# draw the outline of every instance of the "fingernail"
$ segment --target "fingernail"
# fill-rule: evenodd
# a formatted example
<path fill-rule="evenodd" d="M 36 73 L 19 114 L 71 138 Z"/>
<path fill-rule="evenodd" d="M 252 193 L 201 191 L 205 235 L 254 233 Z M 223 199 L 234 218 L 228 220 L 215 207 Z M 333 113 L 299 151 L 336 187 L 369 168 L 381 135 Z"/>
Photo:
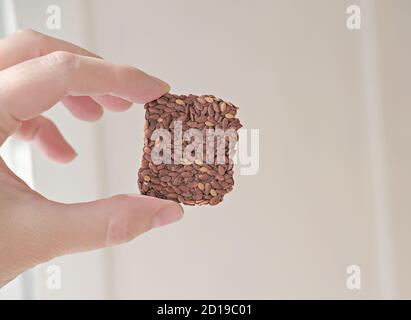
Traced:
<path fill-rule="evenodd" d="M 154 81 L 155 82 L 165 91 L 165 93 L 170 91 L 170 87 L 169 84 L 160 79 L 153 76 L 150 76 Z"/>
<path fill-rule="evenodd" d="M 71 161 L 75 160 L 78 156 L 78 154 L 73 148 L 73 153 L 72 157 L 70 161 Z"/>
<path fill-rule="evenodd" d="M 170 204 L 163 207 L 157 212 L 152 221 L 152 227 L 155 228 L 167 225 L 176 222 L 182 218 L 183 216 L 183 209 L 179 204 L 175 203 L 176 204 Z"/>

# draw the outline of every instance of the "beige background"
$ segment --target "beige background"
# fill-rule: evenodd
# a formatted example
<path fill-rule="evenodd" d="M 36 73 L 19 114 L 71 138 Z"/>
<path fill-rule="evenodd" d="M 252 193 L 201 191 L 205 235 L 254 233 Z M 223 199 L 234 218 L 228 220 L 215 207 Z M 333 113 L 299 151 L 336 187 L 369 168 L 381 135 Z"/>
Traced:
<path fill-rule="evenodd" d="M 37 298 L 259 298 L 411 298 L 409 235 L 411 204 L 408 196 L 410 188 L 410 110 L 411 2 L 406 0 L 378 1 L 315 0 L 311 1 L 249 1 L 243 0 L 183 1 L 37 1 L 34 10 L 27 11 L 29 1 L 16 1 L 19 26 L 33 28 L 80 43 L 113 61 L 132 64 L 167 80 L 175 93 L 211 93 L 232 101 L 241 107 L 239 114 L 246 128 L 260 129 L 260 171 L 254 176 L 237 176 L 235 188 L 222 205 L 214 208 L 186 208 L 186 218 L 180 223 L 148 234 L 124 246 L 103 251 L 58 259 L 54 262 L 62 267 L 63 287 L 59 292 L 47 290 L 44 285 L 46 266 L 39 267 L 35 274 Z M 136 175 L 142 147 L 143 108 L 136 106 L 125 114 L 107 114 L 99 124 L 81 124 L 68 118 L 67 112 L 61 108 L 51 113 L 81 154 L 74 165 L 63 168 L 50 162 L 34 150 L 35 186 L 51 198 L 63 201 L 85 200 L 120 193 L 136 192 Z M 63 12 L 62 30 L 50 31 L 45 28 L 45 9 L 48 4 L 60 4 Z M 346 8 L 351 4 L 359 4 L 362 10 L 362 30 L 353 32 L 346 28 Z M 346 268 L 350 265 L 361 266 L 362 290 L 348 290 Z"/>

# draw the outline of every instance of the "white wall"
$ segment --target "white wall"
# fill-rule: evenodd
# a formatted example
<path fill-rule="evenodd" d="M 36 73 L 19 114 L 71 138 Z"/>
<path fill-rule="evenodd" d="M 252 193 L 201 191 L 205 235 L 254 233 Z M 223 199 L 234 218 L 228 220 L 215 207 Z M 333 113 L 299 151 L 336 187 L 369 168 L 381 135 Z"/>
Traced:
<path fill-rule="evenodd" d="M 257 176 L 238 176 L 234 192 L 217 208 L 187 208 L 185 220 L 180 224 L 156 231 L 111 252 L 113 298 L 344 298 L 409 296 L 410 281 L 404 271 L 411 261 L 406 249 L 409 237 L 403 229 L 410 224 L 404 212 L 410 212 L 410 205 L 403 190 L 407 180 L 393 175 L 397 162 L 411 155 L 406 142 L 396 144 L 388 137 L 408 133 L 409 107 L 404 68 L 409 68 L 409 48 L 402 42 L 410 36 L 410 3 L 406 1 L 379 2 L 371 1 L 357 2 L 363 10 L 363 31 L 348 31 L 345 25 L 347 8 L 353 1 L 193 1 L 176 0 L 172 1 L 150 1 L 92 2 L 94 49 L 109 59 L 133 64 L 169 80 L 175 93 L 211 93 L 233 101 L 240 106 L 240 117 L 247 128 L 259 128 L 261 140 L 261 170 Z M 126 115 L 109 115 L 104 120 L 109 194 L 136 191 L 136 172 L 141 154 L 143 109 L 138 105 Z M 346 267 L 353 264 L 360 265 L 363 277 L 362 291 L 351 291 L 346 288 Z M 393 196 L 390 181 L 399 188 Z M 387 14 L 392 24 L 386 25 Z M 394 62 L 400 65 L 393 70 Z M 395 104 L 395 114 L 390 111 Z"/>
<path fill-rule="evenodd" d="M 411 4 L 408 0 L 382 1 L 355 1 L 363 10 L 362 31 L 348 31 L 345 25 L 346 9 L 353 1 L 219 0 L 202 1 L 198 0 L 52 1 L 63 8 L 63 30 L 54 32 L 46 31 L 41 18 L 49 1 L 37 1 L 34 9 L 29 1 L 19 0 L 20 26 L 28 26 L 84 44 L 110 60 L 135 65 L 168 81 L 176 93 L 210 93 L 232 101 L 241 107 L 239 115 L 246 128 L 260 129 L 260 172 L 254 176 L 237 176 L 235 189 L 219 207 L 186 208 L 186 218 L 181 223 L 153 231 L 126 245 L 109 250 L 58 259 L 63 271 L 63 289 L 56 293 L 44 288 L 45 266 L 39 272 L 38 297 L 139 298 L 352 298 L 411 297 L 411 281 L 408 275 L 411 259 L 408 248 L 411 205 L 408 195 L 410 176 L 410 96 L 408 92 L 410 69 L 410 19 Z M 36 188 L 55 200 L 77 201 L 137 190 L 136 175 L 142 151 L 143 107 L 136 106 L 125 114 L 107 114 L 97 126 L 71 120 L 62 108 L 51 113 L 81 155 L 75 164 L 64 167 L 53 164 L 35 151 Z M 345 269 L 350 265 L 360 265 L 362 273 L 362 289 L 358 291 L 347 290 Z"/>

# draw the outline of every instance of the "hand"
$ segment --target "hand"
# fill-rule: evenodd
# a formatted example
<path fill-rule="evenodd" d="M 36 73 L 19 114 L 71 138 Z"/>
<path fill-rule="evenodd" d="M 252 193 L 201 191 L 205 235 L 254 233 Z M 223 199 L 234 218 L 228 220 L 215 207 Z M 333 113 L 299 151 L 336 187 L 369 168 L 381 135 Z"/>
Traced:
<path fill-rule="evenodd" d="M 0 146 L 13 134 L 18 138 L 31 141 L 52 159 L 61 162 L 70 162 L 76 155 L 75 151 L 64 139 L 54 123 L 41 114 L 60 101 L 79 119 L 92 121 L 97 119 L 103 114 L 103 107 L 115 111 L 123 111 L 131 107 L 132 102 L 145 103 L 161 96 L 169 90 L 169 86 L 164 82 L 130 66 L 112 64 L 87 51 L 69 43 L 28 30 L 18 32 L 0 41 Z M 138 195 L 121 195 L 89 203 L 65 204 L 50 201 L 29 188 L 24 182 L 14 175 L 0 157 L 0 286 L 8 282 L 27 269 L 61 255 L 95 249 L 124 243 L 153 228 L 179 220 L 183 214 L 181 206 L 174 202 Z"/>

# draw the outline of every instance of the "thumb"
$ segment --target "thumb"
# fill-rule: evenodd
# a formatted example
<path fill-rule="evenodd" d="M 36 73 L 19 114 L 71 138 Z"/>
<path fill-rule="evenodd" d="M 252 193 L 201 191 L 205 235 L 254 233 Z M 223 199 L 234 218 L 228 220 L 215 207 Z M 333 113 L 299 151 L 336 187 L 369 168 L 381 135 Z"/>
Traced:
<path fill-rule="evenodd" d="M 86 251 L 128 242 L 143 233 L 153 228 L 162 226 L 180 220 L 184 214 L 181 206 L 174 202 L 141 195 L 121 195 L 110 198 L 92 202 L 73 204 L 62 204 L 49 202 L 44 211 L 43 230 L 43 237 L 53 244 L 46 252 L 54 256 L 77 252 Z"/>

